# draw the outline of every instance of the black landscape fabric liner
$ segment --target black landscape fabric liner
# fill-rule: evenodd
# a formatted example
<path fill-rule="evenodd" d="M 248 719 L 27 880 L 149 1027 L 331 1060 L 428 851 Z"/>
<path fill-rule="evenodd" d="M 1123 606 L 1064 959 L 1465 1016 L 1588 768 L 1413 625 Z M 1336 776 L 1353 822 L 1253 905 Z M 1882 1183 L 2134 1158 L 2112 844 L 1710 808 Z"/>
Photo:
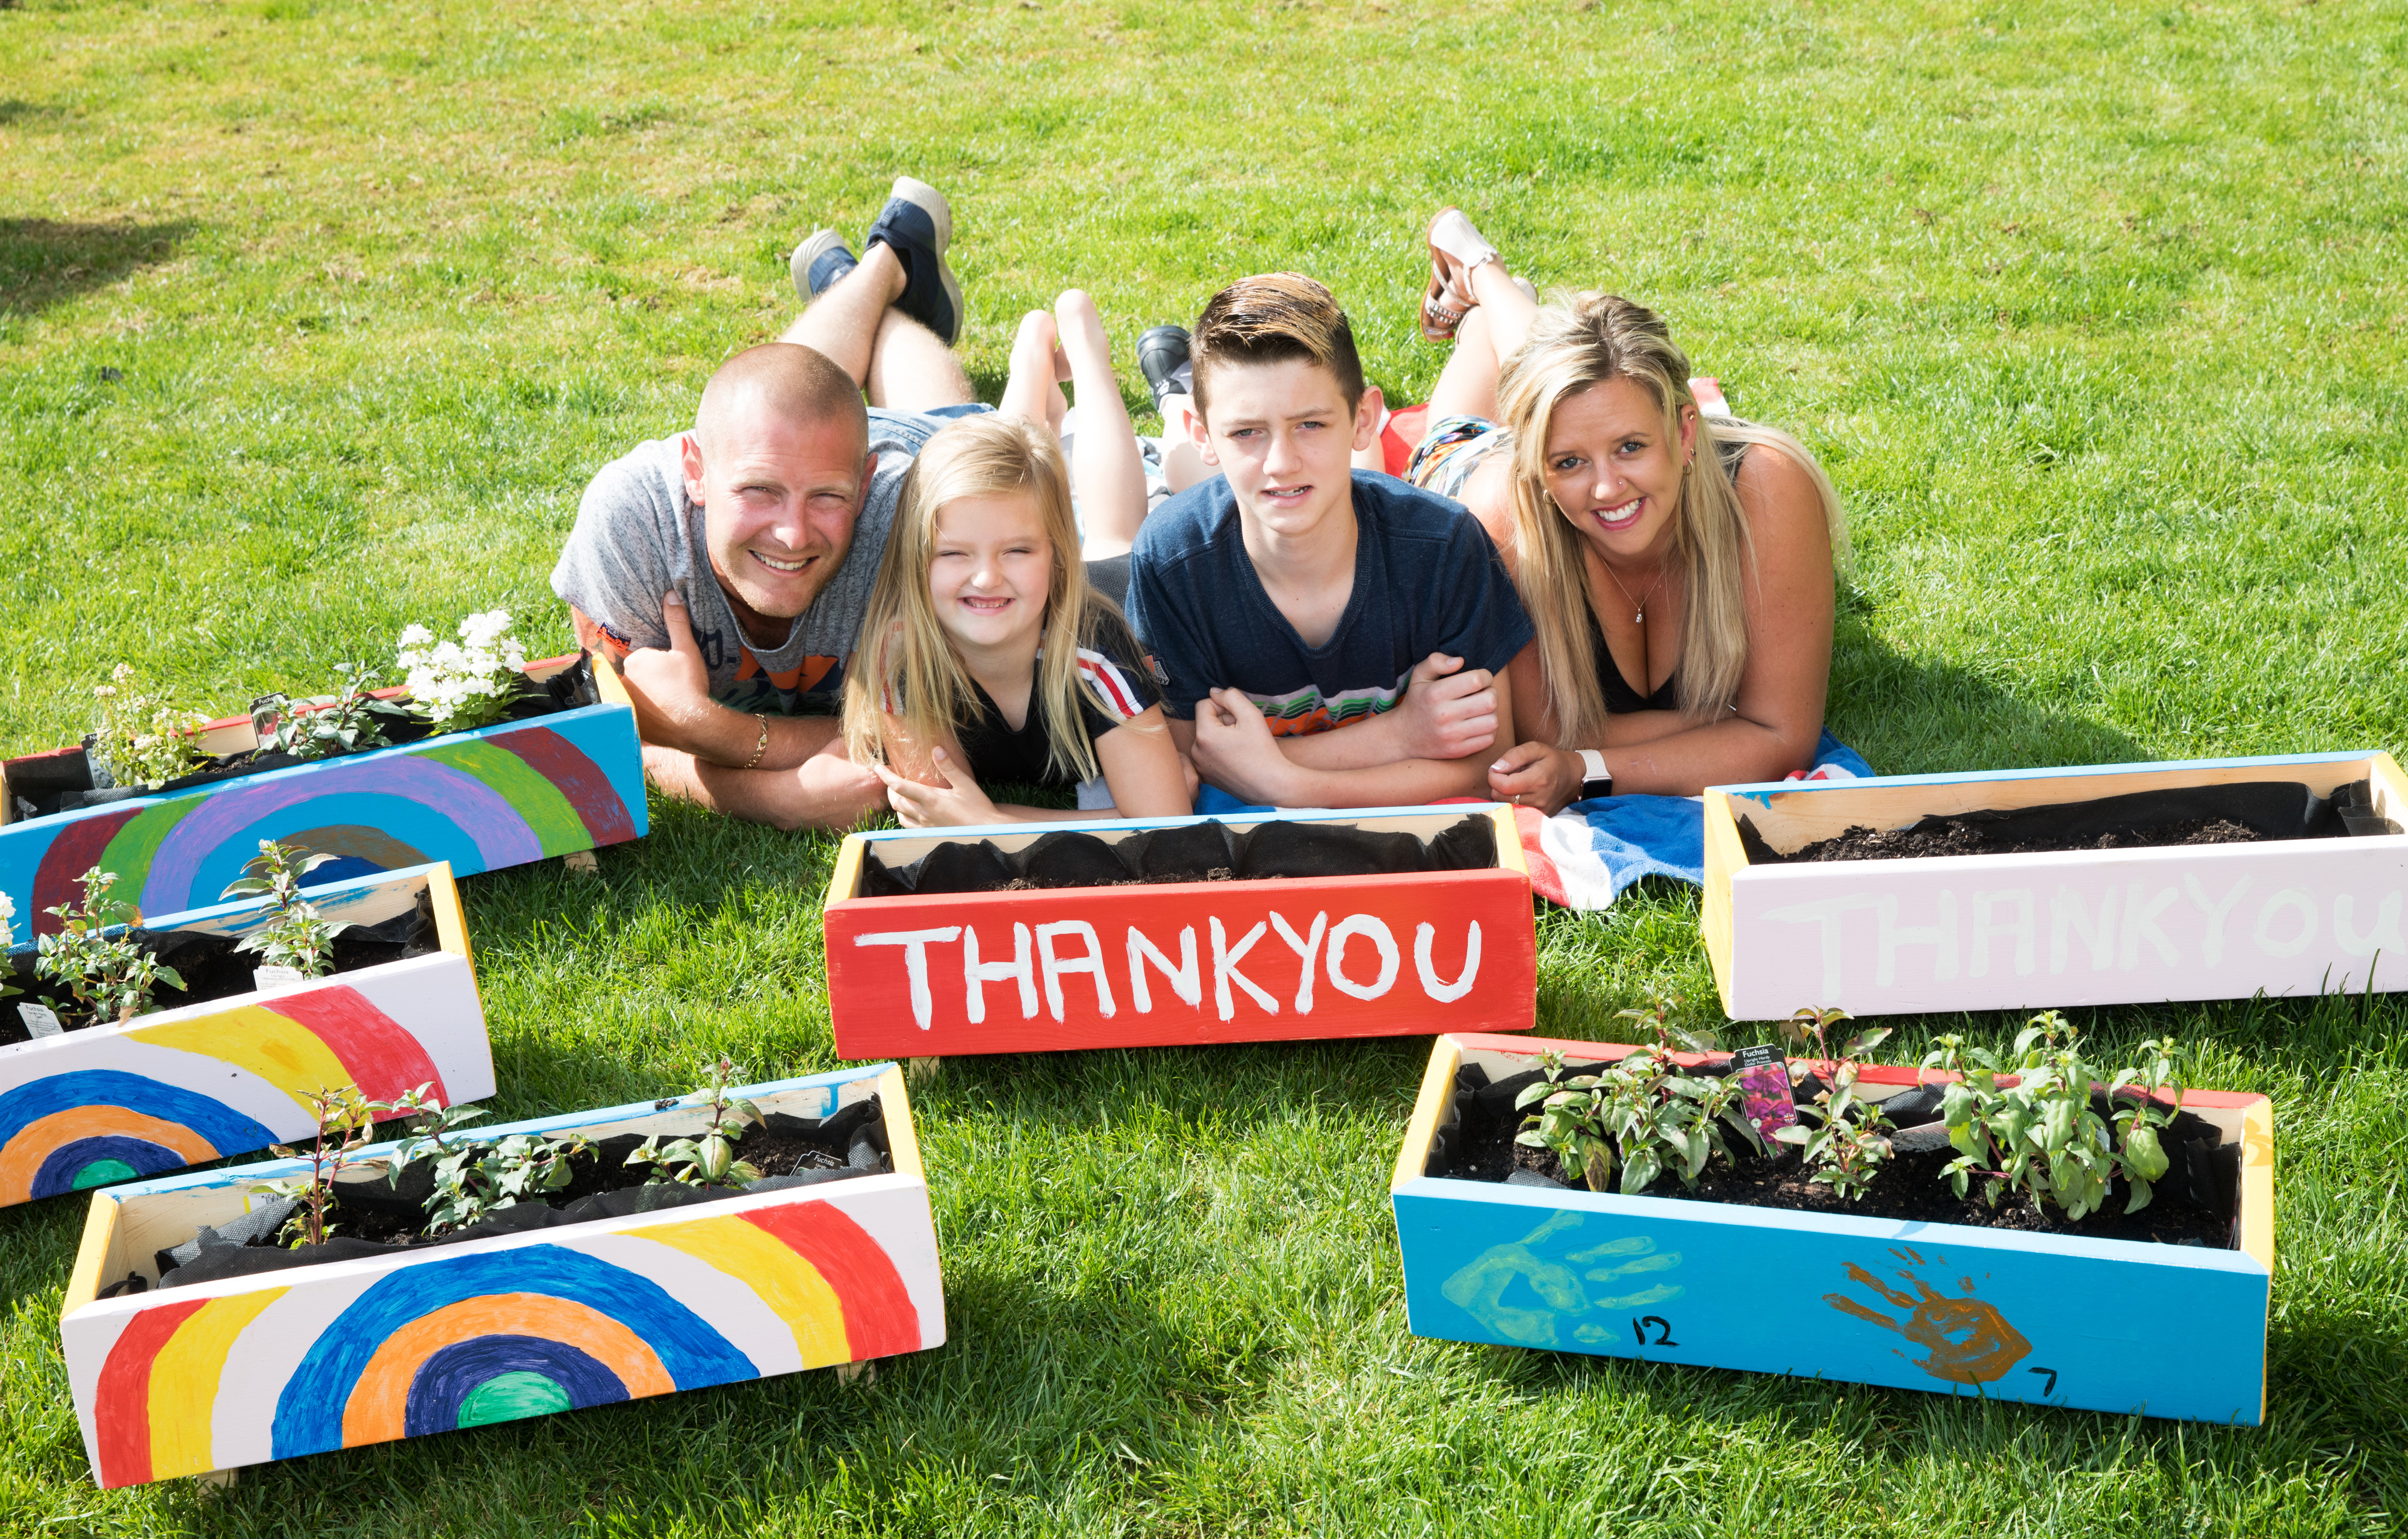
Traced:
<path fill-rule="evenodd" d="M 2126 1187 L 2115 1182 L 2106 1208 L 2070 1224 L 2060 1209 L 2041 1210 L 2022 1193 L 2008 1193 L 1993 1210 L 1982 1201 L 1979 1177 L 1959 1200 L 1939 1172 L 1956 1156 L 1934 1127 L 1928 1151 L 1899 1154 L 1881 1172 L 1863 1200 L 1852 1203 L 1827 1187 L 1811 1185 L 1799 1153 L 1779 1144 L 1770 1158 L 1755 1155 L 1733 1134 L 1736 1165 L 1714 1157 L 1694 1193 L 1667 1172 L 1645 1195 L 1875 1218 L 1889 1218 L 2219 1248 L 2236 1248 L 2241 1148 L 2205 1118 L 2184 1110 L 2159 1133 L 2171 1168 L 2153 1187 L 2152 1201 L 2136 1215 L 2125 1215 Z M 1538 1068 L 1492 1082 L 1478 1064 L 1464 1064 L 1457 1072 L 1453 1101 L 1457 1120 L 1439 1130 L 1424 1170 L 1428 1176 L 1586 1191 L 1582 1176 L 1564 1170 L 1551 1151 L 1516 1144 L 1526 1114 L 1512 1105 L 1522 1089 L 1544 1078 Z M 1903 1090 L 1880 1104 L 1894 1126 L 1892 1140 L 1912 1128 L 1932 1128 L 1941 1115 L 1942 1088 L 1930 1084 Z M 1822 1118 L 1812 1100 L 1826 1086 L 1810 1072 L 1795 1079 L 1793 1091 L 1801 1123 L 1819 1127 Z M 1727 1057 L 1678 1071 L 1693 1077 L 1721 1077 L 1730 1071 Z M 2093 1089 L 2091 1110 L 2107 1118 L 2111 1111 L 2105 1091 Z M 1566 1077 L 1598 1068 L 1599 1064 L 1567 1063 Z M 1611 1191 L 1620 1193 L 1618 1167 Z"/>
<path fill-rule="evenodd" d="M 203 1229 L 190 1241 L 156 1253 L 160 1289 L 349 1260 L 390 1257 L 485 1238 L 684 1207 L 892 1172 L 892 1158 L 880 1098 L 872 1096 L 821 1120 L 771 1113 L 736 1143 L 739 1160 L 763 1136 L 814 1146 L 830 1163 L 764 1178 L 746 1187 L 701 1187 L 649 1178 L 649 1172 L 624 1164 L 644 1136 L 626 1133 L 595 1141 L 592 1160 L 580 1160 L 580 1178 L 565 1192 L 522 1201 L 473 1225 L 430 1238 L 416 1232 L 433 1188 L 433 1156 L 414 1158 L 395 1186 L 380 1173 L 337 1180 L 336 1233 L 320 1244 L 283 1249 L 274 1240 L 291 1208 L 281 1198 L 256 1199 L 251 1213 L 229 1225 Z M 661 1135 L 664 1142 L 702 1133 L 704 1119 L 698 1116 L 692 1128 Z M 405 1236 L 382 1241 L 339 1230 L 366 1229 Z M 452 1143 L 475 1141 L 473 1128 L 450 1137 Z"/>
<path fill-rule="evenodd" d="M 129 933 L 158 961 L 176 970 L 188 986 L 181 992 L 162 982 L 151 992 L 151 1009 L 164 1010 L 252 992 L 259 956 L 234 949 L 242 937 L 194 930 L 150 931 L 137 928 Z M 335 975 L 432 953 L 439 949 L 429 895 L 423 890 L 414 908 L 373 925 L 356 925 L 335 937 L 331 948 Z M 70 1032 L 102 1023 L 69 1018 L 73 997 L 61 982 L 35 978 L 36 952 L 28 946 L 7 956 L 6 970 L 22 994 L 0 1000 L 0 1045 L 32 1040 L 15 1006 L 29 1002 L 50 1006 Z"/>
<path fill-rule="evenodd" d="M 2400 833 L 2401 827 L 2372 813 L 2369 783 L 2362 780 L 2337 788 L 2330 798 L 2315 797 L 2301 782 L 2258 781 L 2148 791 L 2012 810 L 1928 815 L 1903 828 L 1878 830 L 1858 827 L 1784 855 L 1770 847 L 1746 814 L 1738 818 L 1739 834 L 1752 866 L 1940 856 L 2160 847 L 2176 844 L 2285 841 Z"/>
<path fill-rule="evenodd" d="M 1021 852 L 1006 853 L 990 841 L 942 843 L 908 866 L 888 867 L 873 843 L 863 871 L 862 898 L 1221 881 L 1360 876 L 1491 869 L 1498 865 L 1493 824 L 1485 815 L 1466 815 L 1426 842 L 1410 832 L 1385 832 L 1320 822 L 1269 821 L 1241 833 L 1215 820 L 1131 833 L 1115 843 L 1087 833 L 1061 830 L 1045 833 Z"/>
<path fill-rule="evenodd" d="M 109 782 L 105 771 L 97 772 L 88 751 L 39 755 L 9 762 L 7 778 L 15 818 L 28 820 L 141 797 L 156 796 L 304 763 L 322 763 L 349 755 L 330 755 L 308 761 L 272 751 L 247 751 L 211 761 L 194 773 L 150 786 L 120 786 Z M 523 679 L 507 720 L 524 721 L 598 702 L 589 658 L 580 655 L 576 663 L 540 683 Z M 426 722 L 379 719 L 378 725 L 389 741 L 379 747 L 402 746 L 437 735 Z"/>

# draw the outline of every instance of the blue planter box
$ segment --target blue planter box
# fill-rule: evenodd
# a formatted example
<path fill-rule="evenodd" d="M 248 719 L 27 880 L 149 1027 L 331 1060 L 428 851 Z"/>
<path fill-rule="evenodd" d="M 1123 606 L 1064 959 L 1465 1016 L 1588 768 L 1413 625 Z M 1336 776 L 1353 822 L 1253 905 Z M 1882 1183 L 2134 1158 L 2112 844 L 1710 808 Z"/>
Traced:
<path fill-rule="evenodd" d="M 1554 1048 L 1574 1062 L 1618 1059 L 1628 1048 L 1515 1037 L 1440 1036 L 1392 1182 L 1412 1330 L 1421 1336 L 1866 1383 L 2053 1406 L 2243 1425 L 2263 1420 L 2267 1315 L 2273 1246 L 2272 1115 L 2266 1097 L 2190 1090 L 2183 1103 L 2243 1148 L 2239 1249 L 2224 1250 L 1805 1213 L 1685 1200 L 1511 1186 L 1425 1175 L 1438 1129 L 1452 1121 L 1455 1075 L 1464 1062 L 1479 1063 L 1495 1081 L 1537 1066 L 1537 1054 Z M 1862 1087 L 1876 1100 L 1914 1084 L 1914 1070 L 1868 1069 Z"/>

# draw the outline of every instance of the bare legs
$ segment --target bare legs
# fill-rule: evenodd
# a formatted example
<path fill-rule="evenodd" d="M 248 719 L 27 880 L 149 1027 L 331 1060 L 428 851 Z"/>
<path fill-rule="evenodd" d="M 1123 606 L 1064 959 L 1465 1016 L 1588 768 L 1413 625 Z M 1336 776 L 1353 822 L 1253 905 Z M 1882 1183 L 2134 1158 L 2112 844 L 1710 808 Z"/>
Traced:
<path fill-rule="evenodd" d="M 784 331 L 780 340 L 810 346 L 828 356 L 863 386 L 871 406 L 900 410 L 919 410 L 970 402 L 976 397 L 956 355 L 934 334 L 892 307 L 904 292 L 905 272 L 890 249 L 882 244 L 870 248 L 855 269 L 832 286 Z"/>
<path fill-rule="evenodd" d="M 1469 415 L 1498 420 L 1497 384 L 1502 363 L 1521 348 L 1537 310 L 1537 304 L 1513 284 L 1501 258 L 1470 270 L 1473 306 L 1457 327 L 1455 349 L 1431 393 L 1428 416 L 1433 423 L 1443 416 Z"/>
<path fill-rule="evenodd" d="M 1083 556 L 1090 561 L 1121 554 L 1129 550 L 1148 508 L 1142 462 L 1111 361 L 1109 342 L 1091 297 L 1072 289 L 1059 295 L 1054 312 L 1033 311 L 1025 317 L 1016 338 L 1000 410 L 1062 434 L 1068 413 L 1060 386 L 1066 379 L 1077 393 L 1076 419 L 1069 447 L 1071 473 L 1084 525 Z"/>

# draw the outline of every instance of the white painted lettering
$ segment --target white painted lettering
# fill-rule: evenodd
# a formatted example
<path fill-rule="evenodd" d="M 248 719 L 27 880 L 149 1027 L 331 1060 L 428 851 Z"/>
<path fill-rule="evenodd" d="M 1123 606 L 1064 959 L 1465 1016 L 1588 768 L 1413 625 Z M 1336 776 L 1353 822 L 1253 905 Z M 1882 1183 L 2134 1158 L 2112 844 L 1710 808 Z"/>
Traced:
<path fill-rule="evenodd" d="M 1238 966 L 1254 945 L 1268 933 L 1268 925 L 1258 921 L 1233 950 L 1227 946 L 1226 932 L 1221 920 L 1216 916 L 1209 918 L 1212 952 L 1215 1001 L 1219 1016 L 1224 1022 L 1233 1018 L 1235 1012 L 1230 985 L 1233 981 L 1266 1012 L 1276 1016 L 1280 1010 L 1277 1001 L 1237 970 Z"/>
<path fill-rule="evenodd" d="M 2251 885 L 2251 878 L 2244 877 L 2235 883 L 2220 899 L 2212 899 L 2195 875 L 2186 875 L 2185 887 L 2190 901 L 2208 920 L 2203 954 L 2204 964 L 2210 968 L 2217 967 L 2223 959 L 2225 924 L 2236 904 Z"/>
<path fill-rule="evenodd" d="M 2317 905 L 2308 894 L 2296 889 L 2283 889 L 2272 895 L 2261 908 L 2254 930 L 2254 940 L 2263 953 L 2273 957 L 2288 957 L 2299 955 L 2313 942 L 2318 927 L 2319 915 Z M 2296 935 L 2287 940 L 2278 941 L 2273 937 L 2275 915 L 2287 908 L 2300 915 L 2300 927 Z"/>
<path fill-rule="evenodd" d="M 1127 930 L 1126 946 L 1131 992 L 1138 1014 L 1151 1014 L 1153 1003 L 1145 969 L 1149 961 L 1162 972 L 1178 998 L 1191 1007 L 1200 1009 L 1202 997 L 1195 928 L 1191 926 L 1182 929 L 1180 936 L 1181 961 L 1177 967 L 1144 935 L 1133 926 Z"/>
<path fill-rule="evenodd" d="M 1315 913 L 1307 936 L 1299 938 L 1283 916 L 1275 911 L 1270 913 L 1270 922 L 1283 941 L 1299 956 L 1301 963 L 1299 984 L 1293 1006 L 1298 1014 L 1310 1014 L 1312 1008 L 1312 996 L 1320 948 L 1324 942 L 1327 925 L 1326 912 Z"/>
<path fill-rule="evenodd" d="M 2168 885 L 2144 902 L 2143 883 L 2134 882 L 2128 885 L 2117 965 L 2123 971 L 2134 971 L 2139 964 L 2141 941 L 2147 939 L 2161 963 L 2171 966 L 2179 962 L 2179 949 L 2157 923 L 2157 918 L 2182 896 L 2180 890 Z"/>
<path fill-rule="evenodd" d="M 1097 998 L 1098 1014 L 1108 1019 L 1117 1013 L 1107 977 L 1099 938 L 1090 923 L 1073 920 L 1039 925 L 1035 932 L 1048 1010 L 1057 1023 L 1065 1019 L 1064 995 L 1059 979 L 1065 974 L 1084 973 L 1092 975 Z M 1056 939 L 1075 936 L 1082 941 L 1085 956 L 1066 960 L 1056 956 L 1053 944 Z"/>
<path fill-rule="evenodd" d="M 2062 973 L 2067 968 L 2069 930 L 2079 933 L 2087 949 L 2095 971 L 2107 971 L 2114 956 L 2114 935 L 2119 896 L 2112 888 L 2101 896 L 2095 928 L 2083 896 L 2061 885 L 2050 900 L 2049 971 L 2053 974 Z"/>
<path fill-rule="evenodd" d="M 2017 976 L 2029 976 L 2035 969 L 2034 896 L 2029 888 L 1976 891 L 1972 899 L 1971 956 L 1969 975 L 1978 978 L 1988 974 L 1989 941 L 1995 937 L 2009 937 L 2014 942 L 2011 964 Z M 2012 906 L 2015 917 L 2006 925 L 1994 922 L 1994 914 L 2000 906 Z"/>
<path fill-rule="evenodd" d="M 1898 923 L 1899 899 L 1889 895 L 1876 900 L 1877 945 L 1875 981 L 1878 986 L 1889 987 L 1896 983 L 1896 953 L 1900 945 L 1930 945 L 1936 947 L 1933 978 L 1942 981 L 1956 978 L 1958 967 L 1958 941 L 1956 901 L 1953 889 L 1943 889 L 1939 898 L 1937 923 L 1929 926 L 1901 926 Z"/>
<path fill-rule="evenodd" d="M 1371 915 L 1359 913 L 1348 917 L 1329 930 L 1325 970 L 1332 986 L 1354 999 L 1369 1000 L 1383 997 L 1394 985 L 1400 970 L 1401 956 L 1393 934 L 1384 922 Z M 1358 936 L 1370 942 L 1380 956 L 1381 966 L 1376 979 L 1369 985 L 1356 984 L 1343 971 L 1343 955 L 1348 942 Z"/>
<path fill-rule="evenodd" d="M 932 998 L 927 976 L 926 947 L 932 943 L 952 942 L 962 933 L 959 926 L 947 928 L 858 935 L 854 939 L 855 947 L 903 946 L 909 991 L 915 1025 L 924 1031 L 932 1027 Z"/>
<path fill-rule="evenodd" d="M 988 982 L 1017 981 L 1023 1019 L 1034 1018 L 1037 1012 L 1037 992 L 1029 928 L 1023 924 L 1013 924 L 1015 959 L 1009 963 L 982 963 L 975 927 L 965 926 L 962 933 L 968 1020 L 974 1024 L 984 1021 L 983 985 Z"/>
<path fill-rule="evenodd" d="M 2347 894 L 2336 895 L 2334 901 L 2334 935 L 2343 952 L 2353 956 L 2371 956 L 2386 950 L 2396 956 L 2403 947 L 2399 924 L 2401 895 L 2396 890 L 2380 899 L 2374 923 L 2370 932 L 2361 936 L 2356 932 L 2353 897 Z"/>
<path fill-rule="evenodd" d="M 1426 994 L 1438 1003 L 1453 1002 L 1467 994 L 1475 983 L 1481 957 L 1481 930 L 1477 920 L 1469 922 L 1465 963 L 1457 978 L 1451 983 L 1443 982 L 1434 968 L 1432 957 L 1435 927 L 1427 923 L 1419 924 L 1415 931 L 1414 956 L 1419 981 Z"/>
<path fill-rule="evenodd" d="M 1789 923 L 1819 923 L 1822 967 L 1822 987 L 1817 999 L 1825 1005 L 1836 1004 L 1842 997 L 1842 979 L 1841 915 L 1849 911 L 1874 906 L 1874 900 L 1868 898 L 1837 898 L 1803 903 L 1767 912 L 1766 918 Z"/>

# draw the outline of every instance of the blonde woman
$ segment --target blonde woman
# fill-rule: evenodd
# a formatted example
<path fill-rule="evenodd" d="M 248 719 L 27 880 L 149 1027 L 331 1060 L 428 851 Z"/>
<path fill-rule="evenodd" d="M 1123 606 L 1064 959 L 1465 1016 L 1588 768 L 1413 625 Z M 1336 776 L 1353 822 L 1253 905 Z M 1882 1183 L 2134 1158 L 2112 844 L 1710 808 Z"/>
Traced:
<path fill-rule="evenodd" d="M 1192 804 L 1182 759 L 1171 741 L 1141 653 L 1117 611 L 1089 585 L 1081 561 L 1065 461 L 1048 426 L 1014 416 L 982 415 L 961 419 L 928 439 L 903 485 L 843 702 L 848 752 L 880 775 L 896 815 L 907 827 L 948 827 L 1088 816 L 1183 815 Z M 999 782 L 1081 788 L 1082 813 L 993 803 L 982 786 Z"/>
<path fill-rule="evenodd" d="M 1431 396 L 1428 427 L 1405 473 L 1412 482 L 1464 502 L 1486 527 L 1513 574 L 1538 637 L 1509 669 L 1513 716 L 1524 741 L 1492 764 L 1493 794 L 1552 813 L 1571 801 L 1617 792 L 1694 796 L 1707 784 L 1773 781 L 1812 765 L 1821 738 L 1833 627 L 1835 551 L 1845 554 L 1844 519 L 1828 480 L 1805 448 L 1778 429 L 1702 414 L 1688 383 L 1690 364 L 1656 313 L 1622 298 L 1590 292 L 1536 305 L 1460 211 L 1449 208 L 1430 226 L 1432 278 L 1422 318 L 1426 335 L 1455 337 L 1455 352 Z"/>

